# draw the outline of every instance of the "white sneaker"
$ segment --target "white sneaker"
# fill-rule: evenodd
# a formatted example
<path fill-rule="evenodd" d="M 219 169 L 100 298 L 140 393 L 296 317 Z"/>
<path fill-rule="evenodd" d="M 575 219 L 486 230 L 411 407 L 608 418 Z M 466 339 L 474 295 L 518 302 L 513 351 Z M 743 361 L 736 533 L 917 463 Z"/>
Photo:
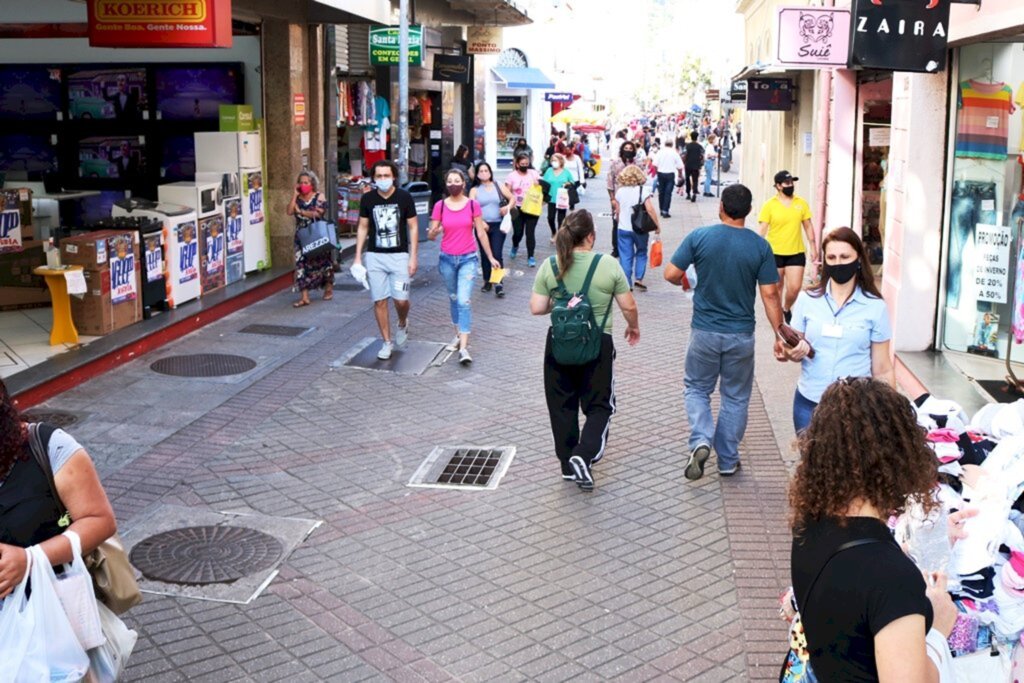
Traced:
<path fill-rule="evenodd" d="M 404 327 L 398 326 L 395 337 L 395 345 L 402 347 L 405 345 L 408 340 L 408 324 Z"/>
<path fill-rule="evenodd" d="M 472 363 L 472 359 L 469 353 L 467 348 L 464 348 L 459 351 L 459 360 L 460 364 L 464 365 L 468 365 Z"/>
<path fill-rule="evenodd" d="M 388 360 L 392 357 L 393 344 L 389 341 L 384 341 L 376 357 L 381 360 Z"/>
<path fill-rule="evenodd" d="M 456 335 L 449 343 L 445 348 L 446 352 L 447 351 L 453 352 L 459 350 L 460 342 L 460 336 Z"/>

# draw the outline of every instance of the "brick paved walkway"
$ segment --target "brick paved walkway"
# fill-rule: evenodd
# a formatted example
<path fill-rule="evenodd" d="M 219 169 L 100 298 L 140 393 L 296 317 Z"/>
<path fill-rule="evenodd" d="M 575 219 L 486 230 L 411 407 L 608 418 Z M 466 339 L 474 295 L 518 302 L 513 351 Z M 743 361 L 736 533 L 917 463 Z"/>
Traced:
<path fill-rule="evenodd" d="M 789 582 L 785 492 L 786 468 L 759 391 L 755 391 L 740 475 L 720 481 L 712 459 L 704 480 L 687 484 L 681 470 L 687 428 L 682 399 L 682 360 L 688 336 L 689 301 L 652 272 L 649 292 L 640 295 L 642 341 L 635 349 L 619 343 L 616 377 L 619 402 L 605 459 L 595 468 L 597 490 L 588 495 L 560 479 L 544 407 L 540 367 L 545 320 L 527 315 L 530 269 L 501 299 L 475 294 L 472 368 L 450 363 L 414 377 L 328 366 L 361 339 L 376 333 L 368 301 L 363 292 L 339 291 L 334 301 L 295 311 L 283 293 L 56 398 L 47 405 L 90 414 L 72 430 L 96 457 L 123 529 L 158 502 L 326 520 L 293 554 L 267 591 L 248 607 L 151 596 L 128 617 L 141 636 L 128 676 L 136 681 L 499 680 L 738 680 L 775 678 L 786 635 L 774 612 L 777 596 Z M 472 493 L 405 487 L 412 473 L 435 444 L 515 445 L 519 452 L 498 490 Z M 260 362 L 256 371 L 234 378 L 186 380 L 156 375 L 147 368 L 156 357 L 200 351 L 242 353 Z M 434 268 L 436 249 L 430 244 L 421 259 L 426 268 L 413 295 L 412 339 L 448 341 L 448 300 Z M 687 228 L 711 221 L 718 212 L 712 200 L 683 205 L 678 197 L 665 234 L 667 257 Z M 317 331 L 297 340 L 236 334 L 250 322 L 315 325 Z M 761 365 L 758 382 L 792 381 L 791 369 Z M 603 192 L 591 191 L 587 201 L 596 211 L 607 211 Z M 608 243 L 608 219 L 600 219 L 599 247 Z M 550 253 L 542 223 L 540 255 Z M 624 322 L 615 319 L 617 340 Z"/>

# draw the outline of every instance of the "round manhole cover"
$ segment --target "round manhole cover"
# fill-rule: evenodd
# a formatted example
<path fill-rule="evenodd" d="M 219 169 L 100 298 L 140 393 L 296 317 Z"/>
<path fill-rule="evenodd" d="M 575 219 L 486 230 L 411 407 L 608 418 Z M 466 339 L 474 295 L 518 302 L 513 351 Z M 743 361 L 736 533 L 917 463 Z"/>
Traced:
<path fill-rule="evenodd" d="M 74 425 L 80 421 L 80 417 L 74 413 L 57 410 L 44 410 L 31 410 L 23 412 L 21 416 L 24 422 L 44 422 L 59 428 L 65 428 Z"/>
<path fill-rule="evenodd" d="M 214 377 L 241 374 L 256 367 L 257 363 L 251 359 L 242 356 L 223 354 L 193 354 L 189 355 L 172 356 L 155 361 L 150 367 L 153 371 L 163 374 L 184 377 Z"/>
<path fill-rule="evenodd" d="M 280 559 L 284 550 L 282 544 L 272 536 L 249 528 L 225 526 L 200 526 L 177 529 L 147 537 L 135 545 L 130 554 L 130 561 L 147 578 L 168 583 L 195 585 L 233 582 L 248 575 L 267 569 Z"/>

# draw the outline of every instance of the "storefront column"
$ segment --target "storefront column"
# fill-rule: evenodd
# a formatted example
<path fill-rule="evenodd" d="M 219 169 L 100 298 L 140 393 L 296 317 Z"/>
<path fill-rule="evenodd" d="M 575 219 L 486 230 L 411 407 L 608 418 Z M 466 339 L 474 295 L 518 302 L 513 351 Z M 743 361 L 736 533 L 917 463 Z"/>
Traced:
<path fill-rule="evenodd" d="M 318 110 L 311 106 L 310 80 L 308 70 L 308 28 L 304 25 L 269 19 L 263 23 L 264 79 L 266 130 L 265 148 L 267 161 L 265 191 L 273 261 L 276 266 L 293 263 L 294 219 L 285 213 L 294 192 L 294 177 L 302 167 L 301 130 L 309 130 Z M 306 125 L 298 126 L 294 124 L 293 103 L 295 94 L 303 94 L 306 98 Z"/>
<path fill-rule="evenodd" d="M 857 81 L 855 71 L 837 70 L 833 82 L 832 121 L 829 148 L 828 175 L 826 197 L 826 221 L 822 232 L 845 226 L 851 227 L 859 233 L 861 227 L 853 224 L 855 146 L 857 129 Z"/>
<path fill-rule="evenodd" d="M 885 249 L 882 290 L 894 325 L 894 350 L 907 352 L 926 350 L 932 346 L 939 278 L 943 216 L 945 152 L 943 131 L 946 127 L 946 73 L 932 75 L 894 73 L 893 85 L 892 131 L 886 197 Z"/>

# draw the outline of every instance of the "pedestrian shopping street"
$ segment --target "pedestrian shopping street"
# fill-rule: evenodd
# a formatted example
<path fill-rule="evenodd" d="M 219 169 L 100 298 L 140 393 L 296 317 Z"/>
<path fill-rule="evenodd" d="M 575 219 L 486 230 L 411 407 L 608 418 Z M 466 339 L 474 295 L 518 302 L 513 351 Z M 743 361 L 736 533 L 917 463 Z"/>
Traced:
<path fill-rule="evenodd" d="M 527 302 L 533 273 L 521 255 L 505 300 L 474 292 L 473 364 L 466 369 L 452 360 L 416 376 L 330 365 L 376 332 L 369 297 L 343 272 L 335 299 L 293 310 L 291 292 L 279 294 L 56 397 L 36 410 L 71 411 L 80 421 L 69 429 L 94 457 L 126 538 L 156 510 L 182 508 L 323 521 L 291 554 L 262 594 L 247 605 L 147 594 L 126 620 L 141 635 L 127 675 L 133 681 L 582 680 L 752 680 L 775 678 L 787 636 L 776 612 L 778 596 L 789 583 L 784 458 L 760 391 L 754 391 L 740 475 L 720 480 L 712 461 L 703 480 L 688 483 L 682 476 L 687 427 L 681 396 L 691 301 L 654 271 L 647 278 L 651 291 L 639 294 L 641 342 L 632 348 L 619 341 L 615 380 L 618 404 L 605 457 L 595 468 L 596 490 L 588 494 L 559 478 L 540 379 L 547 318 L 529 316 Z M 473 491 L 412 488 L 405 484 L 437 445 L 515 446 L 515 458 L 496 490 Z M 425 241 L 412 297 L 410 339 L 444 343 L 450 336 L 447 295 L 436 271 L 437 246 Z M 149 366 L 161 358 L 198 351 L 241 355 L 256 362 L 255 369 L 230 377 L 189 379 L 157 374 Z M 717 200 L 686 202 L 677 196 L 663 234 L 668 258 L 686 231 L 717 218 Z M 797 368 L 773 363 L 769 344 L 761 340 L 757 384 L 791 392 Z M 602 181 L 592 181 L 584 206 L 598 214 L 599 248 L 609 241 L 610 220 Z M 298 338 L 238 333 L 252 322 L 314 328 Z M 551 253 L 543 222 L 538 228 L 539 257 Z M 617 341 L 625 326 L 615 320 Z"/>

